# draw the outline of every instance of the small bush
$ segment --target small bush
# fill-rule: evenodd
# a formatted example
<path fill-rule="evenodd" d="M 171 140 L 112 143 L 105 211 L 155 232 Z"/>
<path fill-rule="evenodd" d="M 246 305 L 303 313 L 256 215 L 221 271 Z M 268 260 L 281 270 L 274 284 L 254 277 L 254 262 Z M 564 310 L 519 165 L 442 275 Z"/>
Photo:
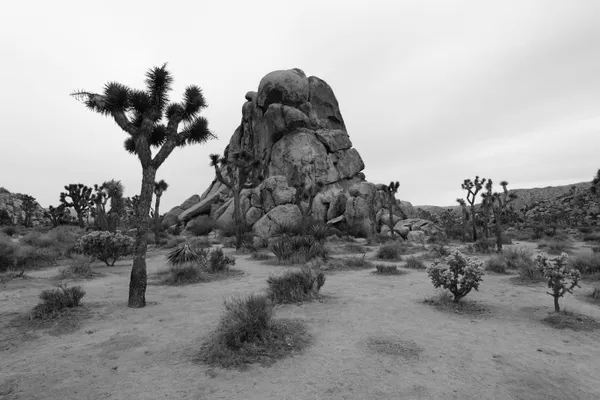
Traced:
<path fill-rule="evenodd" d="M 533 265 L 533 251 L 526 247 L 511 247 L 503 250 L 502 255 L 506 263 L 506 268 L 519 270 L 523 264 Z"/>
<path fill-rule="evenodd" d="M 395 261 L 401 260 L 401 255 L 406 252 L 406 246 L 403 245 L 397 242 L 392 243 L 388 243 L 383 245 L 379 247 L 377 254 L 377 258 L 385 260 L 397 260 Z"/>
<path fill-rule="evenodd" d="M 590 295 L 591 298 L 596 300 L 600 300 L 600 286 L 598 286 L 594 288 Z"/>
<path fill-rule="evenodd" d="M 360 269 L 371 269 L 375 266 L 369 261 L 365 259 L 366 254 L 360 257 L 356 256 L 341 258 L 330 258 L 325 265 L 320 259 L 318 265 L 312 266 L 315 268 L 319 268 L 325 270 L 338 271 Z"/>
<path fill-rule="evenodd" d="M 221 272 L 229 269 L 229 267 L 235 265 L 235 258 L 233 257 L 225 256 L 222 249 L 219 247 L 211 251 L 210 254 L 207 265 L 208 271 L 212 273 L 217 272 Z"/>
<path fill-rule="evenodd" d="M 591 254 L 585 254 L 575 257 L 570 260 L 570 265 L 577 270 L 583 275 L 587 275 L 588 276 L 593 275 L 600 274 L 600 253 L 593 253 Z"/>
<path fill-rule="evenodd" d="M 457 302 L 466 295 L 473 289 L 477 291 L 483 275 L 483 263 L 478 259 L 474 257 L 468 257 L 464 255 L 456 249 L 452 254 L 445 259 L 445 264 L 442 264 L 438 261 L 434 261 L 432 265 L 426 269 L 429 276 L 435 288 L 442 287 L 449 290 L 454 296 L 453 302 Z"/>
<path fill-rule="evenodd" d="M 277 359 L 286 356 L 291 352 L 303 349 L 309 342 L 309 337 L 303 325 L 290 321 L 274 320 L 274 305 L 264 296 L 252 295 L 244 299 L 235 298 L 225 302 L 225 311 L 216 330 L 200 349 L 199 360 L 205 363 L 225 368 L 234 367 L 242 367 L 248 364 L 259 362 L 264 365 L 268 365 Z"/>
<path fill-rule="evenodd" d="M 446 257 L 450 255 L 450 251 L 448 247 L 443 243 L 436 243 L 431 246 L 430 253 L 430 255 L 434 257 Z"/>
<path fill-rule="evenodd" d="M 323 243 L 330 234 L 330 227 L 327 225 L 323 223 L 317 223 L 310 226 L 309 226 L 308 230 L 308 234 L 315 238 L 317 241 Z"/>
<path fill-rule="evenodd" d="M 16 226 L 9 225 L 0 228 L 0 232 L 1 232 L 11 237 L 19 233 L 20 231 L 20 229 Z"/>
<path fill-rule="evenodd" d="M 164 279 L 164 283 L 172 285 L 180 285 L 184 284 L 193 283 L 206 280 L 202 266 L 198 264 L 183 264 L 181 265 L 175 265 L 171 266 L 169 276 Z"/>
<path fill-rule="evenodd" d="M 552 293 L 547 293 L 554 297 L 554 304 L 556 313 L 560 311 L 559 298 L 564 296 L 567 293 L 572 293 L 574 287 L 579 287 L 578 282 L 581 277 L 581 275 L 579 271 L 567 265 L 568 254 L 562 253 L 558 258 L 550 259 L 546 253 L 541 253 L 536 256 L 534 260 L 538 268 L 542 270 L 544 276 L 548 281 L 548 286 L 552 291 Z"/>
<path fill-rule="evenodd" d="M 279 262 L 284 262 L 294 264 L 303 264 L 315 258 L 321 258 L 325 259 L 329 256 L 327 250 L 322 243 L 318 241 L 312 236 L 290 236 L 284 235 L 272 245 L 270 249 L 277 258 Z"/>
<path fill-rule="evenodd" d="M 59 279 L 69 279 L 88 278 L 92 277 L 94 273 L 91 268 L 91 260 L 86 256 L 75 254 L 72 259 L 68 261 L 67 266 L 59 270 Z"/>
<path fill-rule="evenodd" d="M 414 269 L 426 269 L 426 265 L 420 260 L 413 256 L 406 258 L 406 263 L 404 266 L 405 268 Z"/>
<path fill-rule="evenodd" d="M 55 249 L 49 248 L 40 248 L 29 246 L 18 246 L 16 252 L 16 267 L 19 269 L 24 270 L 36 268 L 40 268 L 54 265 L 59 257 L 59 253 Z"/>
<path fill-rule="evenodd" d="M 76 249 L 83 254 L 101 260 L 108 266 L 113 266 L 119 258 L 132 254 L 134 245 L 134 239 L 120 233 L 112 233 L 105 231 L 95 231 L 81 237 L 77 242 Z"/>
<path fill-rule="evenodd" d="M 43 234 L 38 231 L 32 231 L 23 236 L 20 242 L 22 242 L 35 247 L 46 248 L 56 245 L 56 238 L 51 235 L 47 234 Z"/>
<path fill-rule="evenodd" d="M 16 243 L 12 242 L 8 236 L 4 235 L 0 235 L 0 272 L 2 272 L 11 269 L 16 266 L 16 258 L 18 249 L 20 246 Z"/>
<path fill-rule="evenodd" d="M 37 319 L 57 316 L 63 309 L 75 307 L 79 306 L 82 298 L 84 297 L 85 293 L 81 286 L 67 287 L 67 285 L 57 285 L 58 289 L 50 289 L 42 291 L 40 295 L 41 303 L 35 306 L 30 317 Z"/>
<path fill-rule="evenodd" d="M 253 260 L 264 261 L 269 260 L 273 257 L 269 255 L 264 253 L 258 252 L 252 252 L 250 258 Z"/>
<path fill-rule="evenodd" d="M 482 254 L 488 254 L 494 251 L 496 247 L 496 244 L 495 239 L 489 238 L 481 238 L 476 241 L 472 246 L 474 252 Z"/>
<path fill-rule="evenodd" d="M 600 246 L 595 246 L 593 248 L 592 246 L 592 251 L 595 255 L 596 254 L 600 253 Z"/>
<path fill-rule="evenodd" d="M 276 303 L 286 303 L 299 302 L 311 299 L 317 297 L 318 293 L 325 282 L 325 277 L 323 273 L 304 268 L 299 271 L 290 271 L 281 276 L 272 276 L 267 279 L 268 289 L 268 295 L 270 299 Z"/>
<path fill-rule="evenodd" d="M 398 270 L 396 265 L 376 264 L 375 267 L 376 267 L 376 271 L 378 274 L 387 275 L 395 275 L 400 274 L 400 271 Z"/>
<path fill-rule="evenodd" d="M 593 233 L 589 233 L 589 232 L 583 236 L 583 241 L 588 242 L 600 242 L 600 233 L 595 232 Z"/>
<path fill-rule="evenodd" d="M 505 257 L 502 255 L 497 255 L 493 256 L 485 262 L 485 270 L 497 273 L 502 273 L 502 274 L 506 273 L 506 269 L 507 265 Z"/>
<path fill-rule="evenodd" d="M 369 250 L 363 245 L 358 243 L 348 243 L 343 246 L 343 247 L 346 252 L 351 253 L 365 253 Z"/>
<path fill-rule="evenodd" d="M 561 240 L 545 240 L 538 244 L 538 248 L 546 251 L 547 253 L 552 254 L 570 253 L 572 250 L 572 245 L 570 242 Z"/>

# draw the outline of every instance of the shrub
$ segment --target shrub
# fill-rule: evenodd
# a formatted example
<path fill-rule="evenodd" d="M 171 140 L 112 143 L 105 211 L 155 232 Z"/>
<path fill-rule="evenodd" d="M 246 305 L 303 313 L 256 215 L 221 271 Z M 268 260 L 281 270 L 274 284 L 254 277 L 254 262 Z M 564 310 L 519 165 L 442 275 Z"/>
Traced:
<path fill-rule="evenodd" d="M 600 253 L 600 246 L 595 246 L 593 248 L 592 246 L 592 251 L 595 255 L 596 254 Z"/>
<path fill-rule="evenodd" d="M 369 250 L 363 245 L 358 243 L 348 243 L 343 246 L 343 247 L 346 252 L 353 253 L 365 253 Z"/>
<path fill-rule="evenodd" d="M 209 272 L 219 272 L 224 271 L 229 269 L 229 267 L 235 265 L 235 258 L 233 257 L 225 256 L 222 249 L 218 247 L 211 251 L 210 254 L 207 267 Z"/>
<path fill-rule="evenodd" d="M 192 264 L 201 262 L 203 257 L 205 258 L 207 255 L 206 251 L 202 252 L 198 252 L 198 249 L 192 249 L 192 248 L 189 242 L 184 242 L 172 250 L 167 254 L 167 261 L 170 265 L 174 266 L 178 266 Z"/>
<path fill-rule="evenodd" d="M 329 259 L 325 265 L 322 264 L 322 262 L 318 265 L 314 266 L 322 269 L 329 270 L 337 270 L 360 269 L 371 269 L 374 267 L 372 263 L 365 259 L 366 255 L 365 253 L 360 257 L 356 256 L 341 258 L 335 258 Z"/>
<path fill-rule="evenodd" d="M 312 271 L 306 267 L 299 271 L 290 271 L 281 276 L 272 276 L 267 279 L 268 289 L 268 295 L 271 300 L 277 303 L 287 303 L 304 301 L 318 296 L 318 293 L 325 282 L 325 277 L 323 272 Z"/>
<path fill-rule="evenodd" d="M 556 313 L 560 311 L 559 298 L 564 296 L 565 293 L 572 293 L 574 287 L 579 287 L 578 282 L 581 277 L 580 272 L 575 269 L 568 266 L 567 263 L 568 255 L 564 253 L 554 259 L 550 259 L 546 253 L 542 252 L 536 256 L 534 260 L 538 268 L 542 270 L 544 276 L 548 281 L 548 286 L 552 291 L 552 293 L 547 293 L 554 297 L 554 305 Z"/>
<path fill-rule="evenodd" d="M 593 233 L 586 232 L 588 233 L 583 236 L 583 241 L 588 242 L 600 242 L 600 233 L 595 232 Z"/>
<path fill-rule="evenodd" d="M 507 265 L 505 257 L 502 255 L 497 255 L 493 256 L 485 262 L 485 268 L 487 271 L 491 271 L 497 273 L 502 273 L 502 274 L 506 273 L 506 269 Z"/>
<path fill-rule="evenodd" d="M 325 240 L 330 234 L 330 227 L 327 225 L 323 223 L 318 223 L 311 225 L 308 229 L 308 234 L 313 237 L 319 242 L 323 243 Z"/>
<path fill-rule="evenodd" d="M 496 244 L 495 239 L 487 238 L 482 238 L 478 240 L 471 246 L 473 246 L 473 250 L 474 252 L 484 254 L 488 254 L 494 251 L 496 247 Z"/>
<path fill-rule="evenodd" d="M 204 280 L 202 267 L 198 264 L 183 264 L 179 265 L 172 265 L 169 271 L 170 275 L 166 280 L 165 278 L 165 283 L 175 285 L 183 284 L 188 283 L 193 283 Z"/>
<path fill-rule="evenodd" d="M 16 267 L 22 270 L 44 267 L 54 265 L 59 257 L 59 255 L 57 251 L 51 248 L 40 248 L 28 246 L 18 246 L 16 249 Z"/>
<path fill-rule="evenodd" d="M 11 237 L 20 232 L 19 228 L 17 226 L 13 226 L 9 225 L 10 226 L 5 226 L 0 228 L 0 231 L 5 234 Z"/>
<path fill-rule="evenodd" d="M 271 258 L 271 256 L 267 254 L 259 252 L 255 252 L 251 253 L 251 258 L 253 260 L 257 260 L 261 261 L 270 260 Z"/>
<path fill-rule="evenodd" d="M 519 270 L 524 264 L 529 265 L 533 265 L 533 251 L 526 247 L 514 247 L 510 248 L 503 249 L 502 256 L 506 263 L 506 269 L 515 269 Z"/>
<path fill-rule="evenodd" d="M 574 268 L 578 271 L 583 275 L 589 275 L 600 274 L 600 253 L 593 253 L 591 254 L 583 254 L 573 258 L 570 261 L 570 266 Z"/>
<path fill-rule="evenodd" d="M 79 286 L 69 287 L 65 284 L 61 284 L 55 289 L 44 290 L 40 295 L 41 303 L 40 303 L 34 307 L 31 317 L 34 318 L 41 318 L 54 317 L 61 311 L 66 308 L 70 308 L 79 306 L 81 301 L 85 294 L 85 291 Z"/>
<path fill-rule="evenodd" d="M 168 249 L 171 249 L 178 246 L 178 245 L 187 241 L 188 240 L 184 237 L 180 236 L 170 236 L 172 237 L 168 237 L 167 241 L 164 247 Z"/>
<path fill-rule="evenodd" d="M 120 257 L 132 254 L 134 243 L 134 239 L 128 236 L 123 235 L 120 233 L 112 233 L 105 231 L 95 231 L 81 237 L 77 242 L 76 249 L 83 254 L 101 260 L 108 266 L 113 266 Z"/>
<path fill-rule="evenodd" d="M 38 231 L 32 231 L 23 236 L 21 242 L 31 245 L 31 246 L 45 248 L 53 246 L 56 244 L 56 238 L 48 234 L 43 234 Z"/>
<path fill-rule="evenodd" d="M 441 264 L 439 261 L 435 261 L 426 270 L 435 288 L 442 287 L 449 290 L 454 296 L 453 302 L 457 302 L 466 295 L 473 289 L 477 291 L 483 275 L 483 264 L 477 257 L 467 257 L 456 249 L 452 254 L 445 259 L 445 264 Z"/>
<path fill-rule="evenodd" d="M 562 240 L 547 240 L 538 244 L 538 248 L 546 250 L 548 253 L 553 254 L 570 253 L 572 249 L 572 245 L 570 242 Z"/>
<path fill-rule="evenodd" d="M 312 236 L 290 236 L 284 235 L 273 244 L 270 249 L 277 258 L 279 262 L 285 262 L 295 264 L 303 264 L 315 258 L 321 258 L 326 259 L 328 255 L 328 252 L 322 243 L 318 241 Z"/>
<path fill-rule="evenodd" d="M 396 275 L 400 273 L 400 271 L 398 270 L 396 265 L 376 264 L 375 267 L 376 267 L 376 271 L 378 274 L 387 275 Z"/>
<path fill-rule="evenodd" d="M 65 279 L 88 278 L 93 276 L 94 274 L 91 268 L 91 260 L 87 256 L 74 254 L 72 259 L 68 261 L 67 266 L 59 270 L 59 279 Z"/>
<path fill-rule="evenodd" d="M 299 225 L 291 224 L 287 224 L 283 223 L 285 224 L 280 224 L 276 225 L 274 230 L 273 233 L 274 236 L 285 236 L 283 235 L 292 236 L 303 236 L 302 225 L 298 224 Z"/>
<path fill-rule="evenodd" d="M 392 243 L 388 243 L 383 245 L 379 247 L 377 254 L 377 258 L 387 260 L 400 260 L 402 254 L 406 251 L 406 247 L 397 242 Z"/>
<path fill-rule="evenodd" d="M 226 314 L 222 317 L 219 330 L 222 334 L 226 346 L 233 349 L 239 349 L 246 343 L 255 342 L 263 339 L 263 334 L 268 331 L 274 314 L 273 304 L 264 296 L 250 295 L 247 299 L 235 298 L 225 303 Z"/>
<path fill-rule="evenodd" d="M 436 243 L 431 246 L 430 253 L 433 257 L 446 257 L 450 255 L 450 251 L 447 246 L 443 243 Z"/>
<path fill-rule="evenodd" d="M 404 266 L 405 268 L 416 269 L 426 269 L 426 265 L 420 260 L 413 256 L 406 258 L 406 263 Z"/>
<path fill-rule="evenodd" d="M 595 287 L 590 295 L 590 297 L 591 297 L 596 300 L 600 300 L 600 286 L 596 287 Z"/>
<path fill-rule="evenodd" d="M 16 254 L 20 246 L 16 243 L 12 242 L 10 238 L 4 235 L 0 235 L 0 272 L 2 272 L 13 268 L 16 264 Z"/>

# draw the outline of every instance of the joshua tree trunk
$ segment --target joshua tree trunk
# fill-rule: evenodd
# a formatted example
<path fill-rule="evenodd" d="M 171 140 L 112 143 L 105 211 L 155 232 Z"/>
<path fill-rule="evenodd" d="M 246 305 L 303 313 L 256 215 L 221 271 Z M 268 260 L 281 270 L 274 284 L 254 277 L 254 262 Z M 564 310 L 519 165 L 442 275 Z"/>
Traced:
<path fill-rule="evenodd" d="M 154 182 L 156 174 L 156 168 L 151 166 L 143 168 L 143 177 L 140 197 L 137 209 L 137 229 L 135 241 L 133 265 L 132 268 L 130 282 L 128 306 L 132 308 L 141 308 L 145 306 L 145 295 L 147 283 L 146 259 L 147 247 L 147 235 L 149 228 L 149 222 L 148 217 L 152 199 L 154 187 Z"/>
<path fill-rule="evenodd" d="M 159 211 L 161 195 L 156 194 L 156 198 L 155 202 L 154 223 L 154 230 L 155 242 L 158 247 L 159 242 L 160 226 L 160 215 Z"/>
<path fill-rule="evenodd" d="M 555 312 L 560 312 L 559 299 L 559 297 L 558 296 L 554 296 L 554 302 Z"/>
<path fill-rule="evenodd" d="M 233 188 L 234 210 L 233 216 L 234 218 L 236 237 L 236 251 L 242 247 L 242 238 L 243 232 L 245 228 L 245 218 L 242 218 L 242 213 L 240 201 L 240 192 L 239 188 Z"/>
<path fill-rule="evenodd" d="M 498 212 L 496 216 L 495 214 L 495 227 L 497 251 L 502 253 L 502 230 L 499 213 Z"/>
<path fill-rule="evenodd" d="M 78 222 L 78 224 L 80 228 L 84 228 L 85 225 L 84 222 L 83 216 L 81 211 L 76 210 Z"/>
<path fill-rule="evenodd" d="M 393 213 L 393 209 L 394 199 L 392 194 L 390 194 L 391 197 L 389 203 L 389 224 L 391 237 L 393 240 L 394 236 L 394 232 Z"/>
<path fill-rule="evenodd" d="M 475 215 L 476 217 L 475 207 L 473 206 L 471 206 L 471 211 L 472 225 L 473 241 L 476 242 L 477 240 L 476 222 Z"/>

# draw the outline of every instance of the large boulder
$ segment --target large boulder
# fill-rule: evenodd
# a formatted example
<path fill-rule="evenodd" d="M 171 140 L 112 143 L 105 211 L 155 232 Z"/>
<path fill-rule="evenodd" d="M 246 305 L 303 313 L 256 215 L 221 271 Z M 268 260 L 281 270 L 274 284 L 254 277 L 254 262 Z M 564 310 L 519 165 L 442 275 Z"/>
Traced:
<path fill-rule="evenodd" d="M 294 226 L 298 226 L 302 221 L 302 215 L 298 207 L 292 204 L 286 204 L 275 207 L 262 217 L 253 225 L 253 229 L 256 234 L 264 238 L 268 238 L 275 232 L 278 227 L 283 225 Z"/>
<path fill-rule="evenodd" d="M 261 79 L 258 89 L 257 103 L 259 107 L 265 109 L 271 104 L 276 103 L 295 107 L 308 101 L 310 92 L 309 87 L 309 81 L 304 72 L 299 69 L 292 69 L 290 70 L 280 70 L 271 72 Z"/>
<path fill-rule="evenodd" d="M 10 219 L 12 224 L 22 224 L 25 220 L 25 211 L 23 207 L 23 200 L 25 195 L 18 193 L 12 193 L 4 188 L 0 188 L 0 209 Z M 37 226 L 42 225 L 48 222 L 45 217 L 45 210 L 41 207 L 39 203 L 35 202 L 33 211 L 31 217 L 31 222 L 33 226 Z"/>

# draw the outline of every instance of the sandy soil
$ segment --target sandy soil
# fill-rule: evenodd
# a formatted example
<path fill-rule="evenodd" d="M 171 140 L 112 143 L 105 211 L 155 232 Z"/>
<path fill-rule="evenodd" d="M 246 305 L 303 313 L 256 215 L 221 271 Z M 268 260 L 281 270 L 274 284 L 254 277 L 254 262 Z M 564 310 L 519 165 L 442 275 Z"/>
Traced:
<path fill-rule="evenodd" d="M 276 316 L 303 320 L 314 337 L 314 343 L 301 354 L 281 361 L 268 368 L 253 366 L 245 371 L 212 369 L 192 361 L 200 342 L 216 325 L 222 310 L 222 299 L 262 291 L 266 286 L 266 278 L 290 268 L 267 265 L 238 255 L 236 266 L 246 274 L 228 280 L 180 287 L 149 286 L 147 294 L 149 305 L 140 311 L 125 307 L 130 263 L 124 261 L 113 268 L 97 268 L 104 276 L 81 282 L 87 292 L 84 299 L 89 315 L 79 328 L 71 331 L 35 330 L 23 334 L 7 327 L 10 321 L 34 307 L 41 290 L 53 285 L 49 278 L 56 274 L 56 268 L 32 273 L 33 279 L 12 281 L 0 288 L 0 399 L 13 399 L 367 399 L 600 399 L 600 382 L 597 377 L 600 366 L 600 333 L 557 330 L 540 322 L 552 309 L 552 300 L 543 284 L 535 286 L 515 286 L 506 275 L 486 275 L 480 289 L 466 297 L 490 308 L 488 313 L 476 316 L 444 313 L 420 302 L 434 290 L 424 270 L 397 276 L 377 276 L 366 270 L 330 274 L 322 291 L 325 301 L 279 307 Z M 562 301 L 564 308 L 600 319 L 600 308 L 568 294 Z M 157 254 L 147 262 L 150 274 L 164 267 L 164 255 Z M 578 291 L 589 291 L 591 287 L 584 282 Z"/>

